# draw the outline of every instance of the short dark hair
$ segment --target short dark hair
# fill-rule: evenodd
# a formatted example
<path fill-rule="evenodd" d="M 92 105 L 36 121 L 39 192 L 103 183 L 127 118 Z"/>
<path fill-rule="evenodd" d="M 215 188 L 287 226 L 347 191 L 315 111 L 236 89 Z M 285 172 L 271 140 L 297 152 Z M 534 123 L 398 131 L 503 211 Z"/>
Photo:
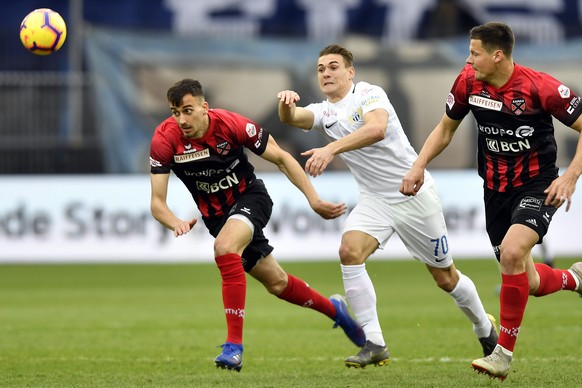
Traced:
<path fill-rule="evenodd" d="M 500 22 L 491 22 L 472 28 L 470 31 L 470 39 L 479 40 L 481 41 L 484 48 L 489 52 L 499 49 L 507 56 L 511 56 L 515 42 L 514 34 L 509 26 Z"/>
<path fill-rule="evenodd" d="M 182 100 L 185 95 L 190 94 L 195 97 L 199 96 L 204 98 L 204 92 L 201 84 L 199 81 L 188 78 L 178 81 L 168 89 L 167 94 L 167 99 L 172 105 L 177 106 L 181 105 Z"/>
<path fill-rule="evenodd" d="M 337 54 L 341 55 L 344 61 L 346 68 L 353 66 L 353 56 L 352 52 L 345 48 L 341 46 L 336 44 L 332 44 L 327 46 L 320 51 L 319 57 L 326 55 L 333 54 Z"/>

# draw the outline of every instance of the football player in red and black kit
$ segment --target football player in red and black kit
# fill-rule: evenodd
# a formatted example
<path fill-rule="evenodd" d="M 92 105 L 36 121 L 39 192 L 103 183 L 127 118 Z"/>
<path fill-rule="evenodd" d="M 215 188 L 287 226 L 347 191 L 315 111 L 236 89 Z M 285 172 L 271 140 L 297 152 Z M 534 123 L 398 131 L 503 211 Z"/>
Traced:
<path fill-rule="evenodd" d="M 270 218 L 273 204 L 262 180 L 257 179 L 245 153 L 245 148 L 276 165 L 305 196 L 313 210 L 326 219 L 335 218 L 345 213 L 347 205 L 328 202 L 320 198 L 299 163 L 288 153 L 280 148 L 268 131 L 254 122 L 234 112 L 209 108 L 200 81 L 185 79 L 174 84 L 166 93 L 172 115 L 157 127 L 152 139 L 150 155 L 151 173 L 151 211 L 155 219 L 174 232 L 175 238 L 188 233 L 198 220 L 180 220 L 169 208 L 166 202 L 170 172 L 173 171 L 189 190 L 211 235 L 215 237 L 214 256 L 222 278 L 222 294 L 227 326 L 227 335 L 221 354 L 214 360 L 217 367 L 238 371 L 242 368 L 243 336 L 246 290 L 246 272 L 262 283 L 269 292 L 288 302 L 316 310 L 335 321 L 334 327 L 340 326 L 353 343 L 360 347 L 364 345 L 365 336 L 360 326 L 350 314 L 343 295 L 334 295 L 328 299 L 309 287 L 305 282 L 285 272 L 271 254 L 273 249 L 262 231 Z"/>
<path fill-rule="evenodd" d="M 582 295 L 582 262 L 575 263 L 568 270 L 554 269 L 543 263 L 534 263 L 531 253 L 533 246 L 541 243 L 556 210 L 565 203 L 568 212 L 578 178 L 582 172 L 582 137 L 580 137 L 574 157 L 564 174 L 559 176 L 556 164 L 557 152 L 552 116 L 580 133 L 582 129 L 582 99 L 565 85 L 551 76 L 514 63 L 512 57 L 514 37 L 510 28 L 502 23 L 488 23 L 471 29 L 469 53 L 466 65 L 455 81 L 446 101 L 446 113 L 427 139 L 414 165 L 402 182 L 401 192 L 406 195 L 414 195 L 423 183 L 423 172 L 429 162 L 447 147 L 463 118 L 471 111 L 476 120 L 478 133 L 478 171 L 484 182 L 484 197 L 487 231 L 496 256 L 500 263 L 502 275 L 500 298 L 500 332 L 497 346 L 491 355 L 473 361 L 471 366 L 478 371 L 503 380 L 508 375 L 514 348 L 528 299 L 529 294 L 539 297 L 561 290 L 572 290 Z"/>

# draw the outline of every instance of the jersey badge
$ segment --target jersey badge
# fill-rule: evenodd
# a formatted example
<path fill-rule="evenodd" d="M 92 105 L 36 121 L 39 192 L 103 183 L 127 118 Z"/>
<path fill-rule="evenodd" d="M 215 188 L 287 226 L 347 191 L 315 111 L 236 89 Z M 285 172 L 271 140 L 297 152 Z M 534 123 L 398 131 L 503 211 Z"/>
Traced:
<path fill-rule="evenodd" d="M 216 145 L 216 150 L 218 154 L 223 155 L 223 156 L 228 154 L 229 153 L 231 149 L 231 145 L 226 141 L 225 141 Z"/>
<path fill-rule="evenodd" d="M 354 111 L 350 117 L 349 116 L 348 120 L 351 125 L 358 125 L 362 120 L 363 115 L 362 112 L 363 112 L 361 107 L 358 107 L 356 111 Z"/>
<path fill-rule="evenodd" d="M 525 99 L 521 98 L 517 99 L 513 99 L 511 104 L 511 108 L 514 114 L 519 115 L 521 115 L 525 110 L 526 105 L 525 103 Z"/>

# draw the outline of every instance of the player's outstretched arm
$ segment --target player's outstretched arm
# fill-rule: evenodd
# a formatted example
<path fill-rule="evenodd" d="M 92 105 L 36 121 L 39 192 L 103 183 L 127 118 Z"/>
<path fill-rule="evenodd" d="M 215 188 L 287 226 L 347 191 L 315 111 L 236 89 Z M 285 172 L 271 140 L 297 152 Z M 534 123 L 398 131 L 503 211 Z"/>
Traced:
<path fill-rule="evenodd" d="M 571 128 L 579 132 L 579 138 L 575 154 L 570 164 L 564 174 L 563 174 L 553 181 L 549 187 L 544 191 L 547 195 L 545 203 L 548 206 L 554 206 L 558 208 L 566 202 L 566 211 L 568 211 L 571 205 L 572 197 L 574 193 L 578 179 L 582 173 L 582 116 L 580 115 Z"/>
<path fill-rule="evenodd" d="M 170 174 L 151 174 L 151 197 L 150 208 L 153 217 L 165 227 L 173 231 L 175 237 L 188 233 L 198 220 L 194 219 L 187 221 L 177 218 L 167 205 L 167 196 L 169 177 Z"/>
<path fill-rule="evenodd" d="M 405 176 L 402 181 L 400 192 L 406 196 L 416 195 L 424 183 L 424 172 L 428 164 L 446 148 L 450 143 L 458 126 L 462 121 L 450 119 L 445 113 L 440 121 L 428 137 L 425 142 L 416 160 L 411 168 Z"/>
<path fill-rule="evenodd" d="M 309 174 L 314 177 L 321 175 L 336 155 L 346 152 L 363 148 L 383 140 L 386 134 L 388 119 L 388 112 L 383 109 L 377 109 L 367 112 L 364 116 L 364 125 L 347 135 L 329 143 L 326 146 L 305 151 L 300 155 L 309 157 L 305 165 L 305 169 Z"/>
<path fill-rule="evenodd" d="M 312 209 L 324 219 L 331 219 L 336 218 L 342 215 L 346 212 L 347 206 L 343 203 L 334 203 L 321 199 L 307 176 L 300 165 L 295 158 L 287 152 L 280 148 L 273 137 L 269 136 L 268 144 L 264 152 L 260 157 L 275 164 L 287 177 L 306 197 Z"/>
<path fill-rule="evenodd" d="M 296 106 L 296 102 L 300 100 L 299 94 L 291 90 L 283 90 L 276 95 L 279 100 L 278 107 L 278 114 L 281 122 L 303 129 L 310 129 L 313 127 L 314 119 L 314 114 L 310 110 Z"/>

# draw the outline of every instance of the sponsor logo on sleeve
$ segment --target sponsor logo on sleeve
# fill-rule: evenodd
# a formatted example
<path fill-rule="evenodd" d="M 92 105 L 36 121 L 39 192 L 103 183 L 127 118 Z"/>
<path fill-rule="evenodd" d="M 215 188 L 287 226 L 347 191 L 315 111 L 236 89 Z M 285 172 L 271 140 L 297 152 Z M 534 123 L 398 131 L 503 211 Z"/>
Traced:
<path fill-rule="evenodd" d="M 446 103 L 449 109 L 452 109 L 455 103 L 455 98 L 453 94 L 451 93 L 449 93 L 447 97 Z"/>
<path fill-rule="evenodd" d="M 246 126 L 246 130 L 247 134 L 249 137 L 253 137 L 256 136 L 257 131 L 255 125 L 251 123 L 247 123 Z"/>
<path fill-rule="evenodd" d="M 153 167 L 161 167 L 162 165 L 162 163 L 156 160 L 151 157 L 150 158 L 150 166 Z"/>
<path fill-rule="evenodd" d="M 573 97 L 569 104 L 569 105 L 566 110 L 568 114 L 572 114 L 578 106 L 580 104 L 581 98 L 580 96 L 576 96 L 574 97 Z"/>
<path fill-rule="evenodd" d="M 257 139 L 258 140 L 254 143 L 254 147 L 257 149 L 259 149 L 262 143 L 263 139 L 263 132 L 264 132 L 262 127 L 261 127 L 258 134 Z"/>
<path fill-rule="evenodd" d="M 570 89 L 566 86 L 562 84 L 558 87 L 558 91 L 562 98 L 569 98 L 570 96 Z"/>

